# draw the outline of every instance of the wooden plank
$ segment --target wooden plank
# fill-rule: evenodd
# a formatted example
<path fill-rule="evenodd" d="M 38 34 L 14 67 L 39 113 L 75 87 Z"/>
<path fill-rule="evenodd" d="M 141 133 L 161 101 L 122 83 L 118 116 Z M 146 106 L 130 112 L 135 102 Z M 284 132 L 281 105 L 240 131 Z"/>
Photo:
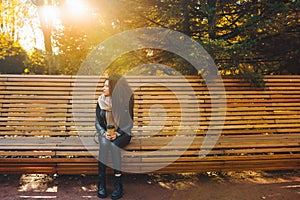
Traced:
<path fill-rule="evenodd" d="M 17 163 L 19 164 L 11 164 L 5 163 L 4 167 L 1 162 L 0 164 L 0 173 L 18 174 L 23 173 L 48 173 L 53 174 L 57 172 L 56 168 L 56 164 L 37 164 L 33 163 L 25 164 Z"/>
<path fill-rule="evenodd" d="M 21 157 L 26 156 L 24 157 L 33 156 L 54 156 L 57 154 L 53 151 L 48 150 L 46 151 L 37 151 L 39 150 L 31 151 L 20 151 L 20 149 L 17 149 L 17 151 L 0 151 L 0 158 L 1 156 L 10 157 Z"/>

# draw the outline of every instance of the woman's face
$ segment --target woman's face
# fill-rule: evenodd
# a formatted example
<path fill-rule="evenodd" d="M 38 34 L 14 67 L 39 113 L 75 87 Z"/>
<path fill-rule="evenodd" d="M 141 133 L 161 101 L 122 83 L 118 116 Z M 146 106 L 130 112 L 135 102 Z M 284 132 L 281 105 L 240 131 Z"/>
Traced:
<path fill-rule="evenodd" d="M 110 81 L 106 80 L 103 87 L 103 92 L 105 96 L 110 96 L 109 82 Z"/>

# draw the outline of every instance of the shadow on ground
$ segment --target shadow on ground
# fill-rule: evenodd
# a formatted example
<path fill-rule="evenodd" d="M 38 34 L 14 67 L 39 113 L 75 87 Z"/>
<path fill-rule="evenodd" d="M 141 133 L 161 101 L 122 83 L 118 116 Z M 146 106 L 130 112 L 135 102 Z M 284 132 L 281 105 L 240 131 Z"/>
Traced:
<path fill-rule="evenodd" d="M 300 199 L 300 173 L 297 171 L 274 171 L 270 172 L 260 171 L 246 171 L 242 172 L 237 172 L 215 173 L 214 172 L 197 174 L 154 174 L 148 175 L 124 174 L 124 200 L 165 200 L 169 199 L 176 200 L 186 199 L 193 200 L 197 200 L 201 199 L 206 200 L 254 200 L 258 199 L 293 200 Z M 0 200 L 7 200 L 47 199 L 58 199 L 65 200 L 70 199 L 74 200 L 97 199 L 96 195 L 97 187 L 97 176 L 93 175 L 62 175 L 58 176 L 54 175 L 40 174 L 4 175 L 0 175 Z M 112 179 L 112 175 L 108 175 L 108 192 L 111 193 L 113 185 Z"/>

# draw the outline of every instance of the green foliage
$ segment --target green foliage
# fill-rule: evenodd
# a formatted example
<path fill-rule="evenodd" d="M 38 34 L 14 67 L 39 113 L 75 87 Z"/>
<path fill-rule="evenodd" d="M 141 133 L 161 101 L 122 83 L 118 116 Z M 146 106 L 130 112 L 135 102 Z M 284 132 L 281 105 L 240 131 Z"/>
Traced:
<path fill-rule="evenodd" d="M 19 54 L 23 51 L 19 43 L 14 41 L 10 36 L 4 33 L 0 33 L 0 59 L 5 59 L 6 57 L 10 57 L 15 56 Z"/>
<path fill-rule="evenodd" d="M 23 73 L 25 68 L 24 64 L 24 60 L 26 55 L 25 51 L 21 48 L 19 43 L 17 42 L 12 42 L 10 38 L 3 34 L 2 33 L 2 38 L 0 34 L 0 73 L 5 73 L 16 74 Z"/>
<path fill-rule="evenodd" d="M 72 27 L 66 27 L 63 31 L 58 31 L 54 37 L 55 42 L 54 45 L 58 50 L 56 54 L 52 56 L 51 69 L 51 74 L 70 74 L 68 75 L 76 74 L 82 62 L 85 58 L 87 54 L 86 44 L 86 38 L 83 32 L 76 30 Z"/>
<path fill-rule="evenodd" d="M 11 37 L 10 37 L 6 34 L 0 33 L 0 73 L 7 73 L 14 74 L 23 73 L 25 68 L 24 64 L 24 60 L 26 56 L 26 54 L 18 42 L 13 41 Z"/>
<path fill-rule="evenodd" d="M 113 62 L 107 70 L 106 73 L 117 72 L 120 74 L 135 75 L 197 75 L 198 73 L 194 67 L 183 58 L 170 52 L 154 49 L 144 49 L 133 51 L 121 56 Z"/>
<path fill-rule="evenodd" d="M 48 72 L 47 65 L 46 56 L 43 51 L 35 48 L 32 52 L 28 53 L 28 56 L 26 57 L 25 64 L 27 71 L 26 69 L 26 73 L 33 74 L 47 74 Z"/>
<path fill-rule="evenodd" d="M 23 22 L 20 20 L 18 20 L 22 15 L 20 11 L 26 11 L 16 8 L 20 7 L 20 2 L 15 0 L 11 0 L 13 1 L 0 1 L 1 2 L 0 11 L 0 59 L 4 59 L 8 57 L 16 56 L 22 52 L 22 49 L 18 40 L 16 39 L 18 35 L 17 34 L 16 27 L 17 27 L 21 26 Z"/>
<path fill-rule="evenodd" d="M 26 57 L 26 53 L 19 41 L 20 37 L 20 28 L 22 28 L 26 20 L 24 20 L 24 16 L 26 17 L 28 13 L 26 8 L 23 7 L 23 3 L 18 0 L 11 0 L 9 1 L 0 1 L 1 4 L 0 9 L 0 73 L 11 73 L 16 74 L 23 73 L 25 68 L 24 64 Z"/>
<path fill-rule="evenodd" d="M 87 0 L 93 8 L 83 16 L 70 16 L 63 4 L 59 7 L 63 14 L 61 18 L 63 28 L 52 30 L 52 46 L 55 50 L 53 56 L 46 55 L 40 52 L 35 52 L 27 59 L 26 64 L 32 73 L 47 73 L 47 65 L 51 67 L 51 74 L 75 74 L 89 53 L 103 41 L 113 35 L 131 29 L 145 27 L 163 27 L 182 32 L 195 40 L 203 46 L 213 58 L 222 75 L 238 75 L 256 85 L 261 85 L 261 80 L 264 74 L 300 74 L 299 53 L 299 28 L 298 24 L 299 2 L 294 0 L 275 1 L 257 0 L 196 0 L 147 0 L 143 1 L 137 0 L 123 0 L 105 1 Z M 177 55 L 159 50 L 153 49 L 141 49 L 121 56 L 112 63 L 109 70 L 113 71 L 118 70 L 123 73 L 137 67 L 136 73 L 156 74 L 170 74 L 174 73 L 189 74 L 197 74 L 191 65 Z M 8 49 L 11 44 L 4 41 L 16 41 L 10 36 L 1 36 L 0 41 L 2 46 Z M 173 68 L 172 73 L 161 65 L 166 65 Z M 0 57 L 7 50 L 0 49 Z M 11 52 L 12 56 L 17 52 Z"/>
<path fill-rule="evenodd" d="M 222 1 L 220 0 L 205 0 L 201 1 L 183 0 L 172 1 L 168 0 L 151 0 L 145 1 L 129 0 L 118 3 L 119 9 L 118 15 L 116 18 L 120 19 L 124 29 L 130 29 L 140 27 L 155 26 L 168 28 L 182 32 L 198 41 L 209 53 L 213 58 L 221 74 L 228 75 L 238 75 L 253 83 L 257 83 L 259 78 L 266 74 L 293 73 L 300 73 L 299 65 L 299 29 L 297 25 L 297 11 L 299 11 L 298 2 L 293 0 L 278 1 L 254 0 L 241 1 L 231 0 Z M 174 55 L 169 55 L 161 54 L 160 57 L 167 56 L 166 59 L 171 61 Z M 178 63 L 173 63 L 172 66 L 180 66 L 184 72 L 184 67 Z M 139 60 L 149 60 L 145 56 Z M 281 51 L 277 50 L 279 44 Z"/>

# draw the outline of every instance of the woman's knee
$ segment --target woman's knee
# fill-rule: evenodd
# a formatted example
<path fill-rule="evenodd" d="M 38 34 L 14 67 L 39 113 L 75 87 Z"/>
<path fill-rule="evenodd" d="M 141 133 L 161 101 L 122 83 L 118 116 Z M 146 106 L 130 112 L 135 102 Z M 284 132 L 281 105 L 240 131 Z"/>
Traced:
<path fill-rule="evenodd" d="M 127 135 L 128 134 L 123 134 L 114 141 L 113 142 L 114 145 L 120 148 L 122 148 L 129 144 L 131 140 L 131 136 Z"/>

